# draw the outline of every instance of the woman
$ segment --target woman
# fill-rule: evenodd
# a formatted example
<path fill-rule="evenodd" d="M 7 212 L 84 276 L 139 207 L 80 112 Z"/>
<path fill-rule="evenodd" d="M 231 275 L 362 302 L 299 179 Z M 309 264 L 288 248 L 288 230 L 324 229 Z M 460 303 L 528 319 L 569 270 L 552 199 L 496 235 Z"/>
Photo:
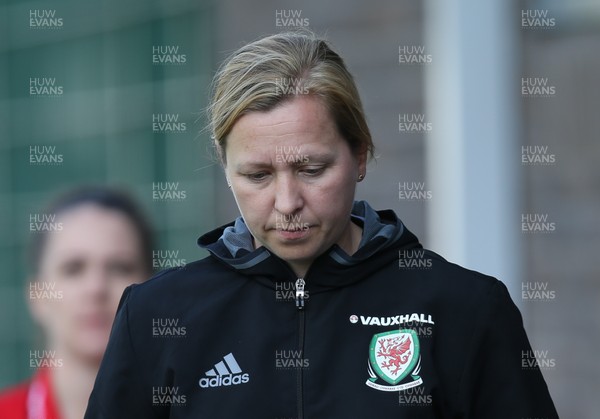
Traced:
<path fill-rule="evenodd" d="M 365 202 L 354 202 L 355 185 L 365 178 L 366 162 L 374 149 L 355 84 L 339 56 L 323 41 L 308 34 L 286 33 L 266 37 L 241 48 L 227 60 L 216 75 L 210 111 L 211 130 L 228 181 L 242 217 L 201 237 L 198 243 L 212 253 L 208 258 L 162 274 L 142 285 L 127 288 L 122 299 L 110 341 L 91 396 L 85 418 L 294 418 L 490 418 L 557 417 L 539 368 L 522 369 L 521 352 L 531 350 L 519 314 L 501 281 L 458 267 L 422 247 L 392 211 L 375 211 Z M 161 324 L 185 328 L 185 338 L 175 337 Z"/>
<path fill-rule="evenodd" d="M 44 349 L 32 348 L 29 352 L 30 367 L 40 367 L 30 381 L 0 394 L 0 417 L 9 419 L 82 419 L 87 403 L 108 339 L 120 296 L 127 285 L 142 282 L 152 271 L 152 241 L 149 227 L 133 202 L 124 194 L 105 188 L 84 188 L 72 191 L 58 199 L 45 213 L 55 217 L 48 228 L 55 231 L 36 234 L 32 243 L 31 261 L 32 277 L 27 288 L 28 303 L 35 321 L 41 326 L 46 342 Z"/>

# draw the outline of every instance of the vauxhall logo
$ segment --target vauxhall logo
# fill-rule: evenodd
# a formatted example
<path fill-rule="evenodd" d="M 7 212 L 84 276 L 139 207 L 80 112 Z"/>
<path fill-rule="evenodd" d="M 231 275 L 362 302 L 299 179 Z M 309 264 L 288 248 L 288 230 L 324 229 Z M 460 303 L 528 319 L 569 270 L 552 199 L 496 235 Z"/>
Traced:
<path fill-rule="evenodd" d="M 352 315 L 350 317 L 350 322 L 354 324 L 360 321 L 365 326 L 386 326 L 399 325 L 407 323 L 414 323 L 412 322 L 435 324 L 431 315 L 427 314 L 412 313 L 410 314 L 391 316 L 383 317 L 362 316 Z"/>

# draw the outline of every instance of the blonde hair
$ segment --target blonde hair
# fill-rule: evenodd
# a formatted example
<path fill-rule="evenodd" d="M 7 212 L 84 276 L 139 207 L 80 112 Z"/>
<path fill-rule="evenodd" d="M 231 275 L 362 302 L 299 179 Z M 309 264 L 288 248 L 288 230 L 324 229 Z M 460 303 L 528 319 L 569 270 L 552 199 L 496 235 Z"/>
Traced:
<path fill-rule="evenodd" d="M 341 57 L 331 49 L 327 42 L 308 31 L 280 33 L 262 38 L 238 49 L 224 62 L 214 77 L 211 98 L 208 108 L 209 130 L 222 163 L 226 164 L 225 150 L 227 137 L 237 120 L 246 113 L 257 111 L 268 111 L 299 94 L 310 94 L 320 97 L 333 118 L 340 134 L 348 143 L 355 155 L 366 153 L 373 157 L 374 147 L 356 86 Z M 282 82 L 291 81 L 295 84 L 292 90 L 281 89 Z"/>

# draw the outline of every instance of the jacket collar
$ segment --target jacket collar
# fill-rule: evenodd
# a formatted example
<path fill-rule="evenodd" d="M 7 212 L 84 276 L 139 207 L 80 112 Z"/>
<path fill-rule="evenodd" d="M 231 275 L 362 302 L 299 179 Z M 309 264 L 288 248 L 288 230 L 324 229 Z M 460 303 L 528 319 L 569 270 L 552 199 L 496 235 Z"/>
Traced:
<path fill-rule="evenodd" d="M 364 201 L 356 201 L 351 212 L 352 220 L 363 228 L 363 235 L 358 249 L 353 255 L 349 255 L 337 245 L 332 246 L 315 260 L 304 278 L 311 286 L 321 288 L 333 288 L 348 285 L 363 279 L 398 257 L 398 250 L 422 247 L 417 239 L 403 224 L 392 210 L 375 211 Z M 211 255 L 229 267 L 243 274 L 252 276 L 261 282 L 273 287 L 275 282 L 296 280 L 296 276 L 287 263 L 264 247 L 253 249 L 251 234 L 240 216 L 235 221 L 220 227 L 198 238 L 198 244 L 209 251 Z"/>

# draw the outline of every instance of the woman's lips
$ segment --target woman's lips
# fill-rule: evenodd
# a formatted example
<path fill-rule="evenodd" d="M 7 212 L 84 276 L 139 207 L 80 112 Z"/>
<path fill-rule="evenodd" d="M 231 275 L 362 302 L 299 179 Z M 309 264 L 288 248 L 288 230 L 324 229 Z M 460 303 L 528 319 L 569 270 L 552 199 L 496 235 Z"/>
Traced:
<path fill-rule="evenodd" d="M 310 232 L 310 227 L 294 230 L 285 230 L 281 229 L 275 230 L 278 236 L 285 241 L 293 241 L 300 240 L 306 237 Z"/>
<path fill-rule="evenodd" d="M 84 327 L 94 329 L 103 329 L 112 326 L 112 320 L 109 315 L 99 314 L 93 315 L 86 315 L 81 317 L 81 323 Z"/>

